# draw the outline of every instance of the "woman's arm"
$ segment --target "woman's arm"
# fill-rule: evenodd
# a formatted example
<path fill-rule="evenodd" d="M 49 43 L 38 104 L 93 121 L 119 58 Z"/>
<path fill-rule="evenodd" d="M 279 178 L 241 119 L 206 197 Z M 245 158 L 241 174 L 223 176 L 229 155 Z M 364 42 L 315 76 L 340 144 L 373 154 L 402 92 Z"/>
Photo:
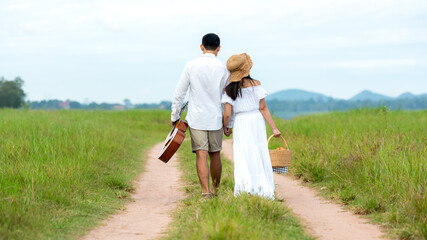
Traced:
<path fill-rule="evenodd" d="M 277 128 L 272 118 L 267 106 L 265 102 L 265 99 L 261 99 L 260 102 L 260 111 L 265 119 L 268 123 L 272 129 L 274 137 L 278 137 L 282 134 L 281 133 Z"/>
<path fill-rule="evenodd" d="M 232 112 L 232 105 L 228 103 L 225 103 L 224 106 L 223 124 L 224 133 L 227 137 L 228 136 L 232 133 L 231 128 L 229 128 L 227 127 L 230 121 Z"/>

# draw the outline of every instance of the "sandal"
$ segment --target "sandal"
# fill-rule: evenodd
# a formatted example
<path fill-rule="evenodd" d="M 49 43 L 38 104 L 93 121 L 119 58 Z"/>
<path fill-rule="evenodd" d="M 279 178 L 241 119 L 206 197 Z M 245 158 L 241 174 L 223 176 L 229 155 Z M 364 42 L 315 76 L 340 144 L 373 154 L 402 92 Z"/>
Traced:
<path fill-rule="evenodd" d="M 209 193 L 202 193 L 201 196 L 202 199 L 210 199 L 214 196 L 213 195 L 210 191 Z"/>
<path fill-rule="evenodd" d="M 211 192 L 213 196 L 217 196 L 218 194 L 218 188 L 215 188 L 214 185 L 212 190 L 214 191 Z"/>

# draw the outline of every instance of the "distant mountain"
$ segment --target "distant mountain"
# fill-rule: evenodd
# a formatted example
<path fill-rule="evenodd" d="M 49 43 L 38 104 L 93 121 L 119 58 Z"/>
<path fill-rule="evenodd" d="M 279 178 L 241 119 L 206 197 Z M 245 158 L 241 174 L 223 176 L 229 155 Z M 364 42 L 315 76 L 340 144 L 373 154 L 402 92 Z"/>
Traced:
<path fill-rule="evenodd" d="M 348 100 L 329 98 L 325 95 L 301 90 L 292 89 L 290 90 L 285 90 L 274 93 L 267 97 L 268 106 L 272 114 L 275 116 L 287 119 L 293 118 L 297 116 L 329 112 L 334 111 L 343 111 L 351 109 L 370 108 L 383 108 L 384 104 L 389 110 L 406 110 L 427 111 L 427 94 L 420 94 L 416 95 L 408 92 L 400 95 L 399 97 L 394 98 L 365 90 L 356 95 L 352 98 Z"/>
<path fill-rule="evenodd" d="M 337 100 L 341 99 L 335 99 L 326 95 L 318 93 L 297 89 L 286 89 L 288 90 L 283 90 L 275 92 L 268 96 L 266 100 L 269 101 L 275 100 L 280 101 L 302 101 L 313 100 L 318 101 Z M 351 102 L 369 100 L 375 102 L 381 102 L 382 100 L 415 99 L 423 98 L 427 98 L 427 93 L 423 94 L 416 95 L 409 92 L 404 93 L 395 98 L 377 93 L 368 90 L 364 90 L 351 98 L 347 100 Z"/>
<path fill-rule="evenodd" d="M 367 100 L 376 101 L 387 100 L 391 100 L 394 98 L 387 96 L 372 92 L 368 90 L 365 90 L 361 92 L 348 100 L 351 101 L 360 101 Z"/>
<path fill-rule="evenodd" d="M 416 97 L 417 97 L 417 96 L 409 92 L 405 92 L 407 93 L 404 93 L 398 96 L 397 98 L 400 99 L 412 99 Z"/>
<path fill-rule="evenodd" d="M 332 98 L 325 95 L 318 93 L 311 92 L 303 90 L 295 89 L 287 89 L 289 90 L 284 90 L 277 92 L 273 93 L 267 97 L 267 100 L 272 101 L 270 100 L 287 101 L 299 101 L 303 100 L 303 101 L 312 99 L 313 100 L 321 100 L 325 101 Z"/>

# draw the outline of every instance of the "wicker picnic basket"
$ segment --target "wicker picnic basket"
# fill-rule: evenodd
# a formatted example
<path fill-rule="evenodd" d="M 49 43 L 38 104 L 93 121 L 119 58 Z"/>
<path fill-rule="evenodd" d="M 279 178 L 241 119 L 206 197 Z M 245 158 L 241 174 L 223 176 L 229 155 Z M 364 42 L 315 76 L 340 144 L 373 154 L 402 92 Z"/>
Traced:
<path fill-rule="evenodd" d="M 282 139 L 285 146 L 284 150 L 279 150 L 275 149 L 273 150 L 269 150 L 272 166 L 273 168 L 282 167 L 287 167 L 291 166 L 291 157 L 292 153 L 289 149 L 289 148 L 285 139 L 281 136 L 281 140 Z M 272 134 L 268 139 L 268 144 L 273 136 Z"/>

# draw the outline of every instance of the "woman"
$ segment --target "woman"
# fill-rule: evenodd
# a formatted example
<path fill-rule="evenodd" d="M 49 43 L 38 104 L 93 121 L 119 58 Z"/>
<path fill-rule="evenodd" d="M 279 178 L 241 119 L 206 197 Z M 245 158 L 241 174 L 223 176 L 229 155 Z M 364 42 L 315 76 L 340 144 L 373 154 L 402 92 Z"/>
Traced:
<path fill-rule="evenodd" d="M 224 130 L 228 125 L 233 111 L 236 115 L 234 120 L 233 135 L 233 146 L 235 167 L 234 168 L 235 185 L 234 192 L 236 197 L 240 192 L 244 192 L 254 195 L 262 196 L 274 199 L 274 188 L 273 173 L 268 148 L 264 117 L 272 129 L 275 137 L 280 137 L 281 133 L 276 127 L 267 107 L 265 102 L 265 98 L 268 94 L 261 86 L 259 81 L 252 79 L 249 74 L 250 70 L 253 65 L 249 55 L 244 53 L 239 55 L 234 55 L 229 58 L 227 62 L 227 67 L 230 72 L 230 79 L 229 84 L 225 89 L 222 99 L 222 103 L 224 103 Z"/>

